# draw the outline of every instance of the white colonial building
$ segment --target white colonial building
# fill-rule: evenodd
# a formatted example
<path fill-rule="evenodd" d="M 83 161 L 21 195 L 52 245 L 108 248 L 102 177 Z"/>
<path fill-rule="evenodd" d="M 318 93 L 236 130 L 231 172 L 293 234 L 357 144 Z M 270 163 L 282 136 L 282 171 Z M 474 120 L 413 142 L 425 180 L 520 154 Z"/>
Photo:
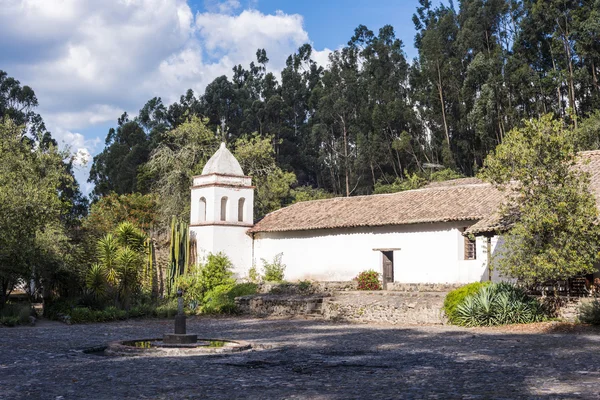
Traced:
<path fill-rule="evenodd" d="M 291 281 L 308 279 L 327 281 L 350 281 L 361 271 L 373 269 L 382 273 L 385 282 L 416 283 L 465 283 L 490 279 L 488 263 L 499 242 L 489 225 L 503 198 L 502 194 L 490 185 L 473 178 L 468 178 L 431 184 L 421 189 L 389 194 L 335 198 L 297 203 L 271 213 L 255 224 L 253 222 L 253 188 L 250 177 L 245 176 L 238 162 L 223 144 L 207 164 L 200 176 L 194 177 L 191 193 L 191 236 L 195 237 L 199 259 L 210 253 L 224 252 L 234 264 L 236 277 L 243 278 L 254 263 L 260 267 L 262 258 L 269 261 L 282 252 L 286 279 Z M 473 241 L 465 233 L 479 234 Z"/>

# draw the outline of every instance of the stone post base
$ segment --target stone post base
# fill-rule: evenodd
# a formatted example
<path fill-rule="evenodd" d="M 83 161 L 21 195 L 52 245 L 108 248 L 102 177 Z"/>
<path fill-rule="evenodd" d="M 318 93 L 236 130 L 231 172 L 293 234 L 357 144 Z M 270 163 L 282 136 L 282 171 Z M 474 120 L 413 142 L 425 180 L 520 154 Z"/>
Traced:
<path fill-rule="evenodd" d="M 163 342 L 166 344 L 192 344 L 197 342 L 197 335 L 193 334 L 165 334 L 163 337 Z"/>

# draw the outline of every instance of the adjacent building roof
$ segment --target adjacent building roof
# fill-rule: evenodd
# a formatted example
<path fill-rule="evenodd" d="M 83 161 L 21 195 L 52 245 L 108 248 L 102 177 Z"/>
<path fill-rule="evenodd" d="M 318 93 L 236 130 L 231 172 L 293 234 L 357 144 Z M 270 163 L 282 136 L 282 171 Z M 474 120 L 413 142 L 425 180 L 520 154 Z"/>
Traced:
<path fill-rule="evenodd" d="M 230 151 L 226 147 L 225 143 L 222 142 L 218 150 L 207 162 L 202 171 L 202 175 L 216 174 L 236 176 L 245 176 L 239 163 Z"/>
<path fill-rule="evenodd" d="M 395 225 L 457 221 L 471 221 L 475 222 L 464 233 L 476 235 L 501 231 L 508 227 L 501 219 L 499 209 L 507 194 L 476 178 L 462 178 L 443 182 L 433 182 L 420 189 L 389 194 L 338 198 L 301 202 L 268 214 L 248 232 L 300 231 L 322 229 Z M 579 167 L 590 174 L 590 190 L 595 196 L 600 209 L 600 150 L 581 152 Z"/>
<path fill-rule="evenodd" d="M 490 184 L 472 180 L 462 184 L 454 183 L 389 194 L 337 198 L 311 201 L 297 203 L 268 214 L 252 228 L 250 232 L 297 231 L 336 228 L 379 226 L 469 220 L 476 221 L 486 217 L 496 210 L 503 198 L 501 193 Z"/>

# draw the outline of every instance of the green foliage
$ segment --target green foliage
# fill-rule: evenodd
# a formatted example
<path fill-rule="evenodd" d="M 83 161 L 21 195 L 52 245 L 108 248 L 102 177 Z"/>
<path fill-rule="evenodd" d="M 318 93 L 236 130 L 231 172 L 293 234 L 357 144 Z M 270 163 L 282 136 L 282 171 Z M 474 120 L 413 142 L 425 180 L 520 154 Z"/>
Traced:
<path fill-rule="evenodd" d="M 334 196 L 323 189 L 318 188 L 316 189 L 312 187 L 308 186 L 300 186 L 291 190 L 290 194 L 293 199 L 291 203 L 295 203 L 305 201 L 318 200 L 331 198 Z"/>
<path fill-rule="evenodd" d="M 148 282 L 148 256 L 153 250 L 152 245 L 148 243 L 147 238 L 143 232 L 129 222 L 123 222 L 115 230 L 115 234 L 108 234 L 97 241 L 97 255 L 98 263 L 91 266 L 86 273 L 86 287 L 97 299 L 112 295 L 115 304 L 120 303 L 121 307 L 129 308 L 134 295 L 138 295 L 145 288 L 152 284 Z"/>
<path fill-rule="evenodd" d="M 457 179 L 465 177 L 454 170 L 447 168 L 444 169 L 438 171 L 432 172 L 429 178 L 430 181 L 435 182 Z"/>
<path fill-rule="evenodd" d="M 578 138 L 574 132 L 558 121 L 553 121 L 551 116 L 545 116 L 538 120 L 526 121 L 524 128 L 513 130 L 486 160 L 482 176 L 510 194 L 510 202 L 502 211 L 501 223 L 509 228 L 502 251 L 497 263 L 503 273 L 529 283 L 561 280 L 588 273 L 592 273 L 600 251 L 600 228 L 596 223 L 598 211 L 594 197 L 589 190 L 589 175 L 576 167 L 577 159 L 575 151 Z"/>
<path fill-rule="evenodd" d="M 248 271 L 248 273 L 247 280 L 251 283 L 258 283 L 262 282 L 263 278 L 258 270 L 257 266 L 253 265 Z"/>
<path fill-rule="evenodd" d="M 427 181 L 416 174 L 412 174 L 406 179 L 402 180 L 398 177 L 392 184 L 385 184 L 381 181 L 376 182 L 373 193 L 376 194 L 392 193 L 401 191 L 417 189 L 425 185 Z"/>
<path fill-rule="evenodd" d="M 204 292 L 209 292 L 218 286 L 232 286 L 235 282 L 232 270 L 233 266 L 228 257 L 222 253 L 215 254 L 209 254 L 207 258 L 206 262 L 200 271 L 200 284 L 202 287 Z"/>
<path fill-rule="evenodd" d="M 106 269 L 103 264 L 96 263 L 91 266 L 86 275 L 86 287 L 95 297 L 100 298 L 104 297 L 106 293 L 108 285 L 107 273 Z"/>
<path fill-rule="evenodd" d="M 189 263 L 189 251 L 190 247 L 189 230 L 189 224 L 183 221 L 178 221 L 177 218 L 173 217 L 171 223 L 171 234 L 169 258 L 168 283 L 168 294 L 175 292 L 177 288 L 173 286 L 174 282 L 180 275 L 185 274 Z"/>
<path fill-rule="evenodd" d="M 22 324 L 26 324 L 29 323 L 29 318 L 31 314 L 31 307 L 29 303 L 7 303 L 0 311 L 0 326 L 3 325 L 11 327 Z"/>
<path fill-rule="evenodd" d="M 235 148 L 234 155 L 237 159 L 246 175 L 252 176 L 254 184 L 256 185 L 254 213 L 256 219 L 260 219 L 269 212 L 276 210 L 287 204 L 292 194 L 291 187 L 296 181 L 296 177 L 294 173 L 284 171 L 276 164 L 275 153 L 273 145 L 274 139 L 272 136 L 262 137 L 256 133 L 241 137 L 235 143 Z"/>
<path fill-rule="evenodd" d="M 466 297 L 456 308 L 456 318 L 454 322 L 458 325 L 469 326 L 487 326 L 509 324 L 520 324 L 538 322 L 544 321 L 547 317 L 543 307 L 535 298 L 529 297 L 523 289 L 509 283 L 499 283 L 481 287 L 477 292 Z"/>
<path fill-rule="evenodd" d="M 359 275 L 355 278 L 354 278 L 357 282 L 357 290 L 381 290 L 382 286 L 380 280 L 380 276 L 381 274 L 373 270 L 367 270 L 359 273 Z"/>
<path fill-rule="evenodd" d="M 203 300 L 202 312 L 210 314 L 220 313 L 231 314 L 236 313 L 235 303 L 234 299 L 237 297 L 251 295 L 257 293 L 257 285 L 252 283 L 242 283 L 244 284 L 230 285 L 220 285 L 207 292 Z"/>
<path fill-rule="evenodd" d="M 298 283 L 298 288 L 300 292 L 307 292 L 311 289 L 312 285 L 312 282 L 308 280 L 303 280 Z"/>
<path fill-rule="evenodd" d="M 582 323 L 590 324 L 595 325 L 600 325 L 600 302 L 598 298 L 594 298 L 592 301 L 586 302 L 581 303 L 578 309 L 578 321 Z"/>
<path fill-rule="evenodd" d="M 106 148 L 99 154 L 94 157 L 90 172 L 89 180 L 95 184 L 93 192 L 94 196 L 98 197 L 110 194 L 112 192 L 119 194 L 131 193 L 138 190 L 137 173 L 139 167 L 148 161 L 150 150 L 150 141 L 142 128 L 137 121 L 130 121 L 125 112 L 119 119 L 117 129 L 110 128 L 105 141 Z"/>
<path fill-rule="evenodd" d="M 457 307 L 464 302 L 466 298 L 479 292 L 483 288 L 490 285 L 490 282 L 474 282 L 453 290 L 446 295 L 443 308 L 445 314 L 451 324 L 457 324 L 458 320 Z"/>
<path fill-rule="evenodd" d="M 89 214 L 82 224 L 92 236 L 99 238 L 115 230 L 121 222 L 129 222 L 134 226 L 147 231 L 155 226 L 158 208 L 156 196 L 152 194 L 144 195 L 137 193 L 119 195 L 112 193 L 100 198 L 91 205 L 91 209 Z"/>
<path fill-rule="evenodd" d="M 0 216 L 0 232 L 0 309 L 5 305 L 8 294 L 19 279 L 29 282 L 33 278 L 39 283 L 43 278 L 49 283 L 52 276 L 65 267 L 65 259 L 68 258 L 69 245 L 61 218 L 69 211 L 70 203 L 60 196 L 59 189 L 72 183 L 73 179 L 64 166 L 63 159 L 70 159 L 67 153 L 59 151 L 55 143 L 40 143 L 43 139 L 39 137 L 33 138 L 27 137 L 23 126 L 19 126 L 0 115 Z"/>
<path fill-rule="evenodd" d="M 267 282 L 283 282 L 286 265 L 282 263 L 283 252 L 274 256 L 272 263 L 264 259 L 261 259 L 262 263 L 262 267 L 264 272 L 263 279 Z"/>
<path fill-rule="evenodd" d="M 202 265 L 193 265 L 188 268 L 188 272 L 186 274 L 180 275 L 176 278 L 173 286 L 183 291 L 183 296 L 184 304 L 191 308 L 195 309 L 197 305 L 201 303 L 204 296 L 205 290 L 200 272 L 202 268 Z"/>
<path fill-rule="evenodd" d="M 192 176 L 201 174 L 202 169 L 205 164 L 218 148 L 218 141 L 215 135 L 206 125 L 206 121 L 195 116 L 193 116 L 175 128 L 164 134 L 161 142 L 152 153 L 146 166 L 148 174 L 154 176 L 152 190 L 160 200 L 159 205 L 160 220 L 165 225 L 174 216 L 182 220 L 188 220 L 190 212 L 190 186 L 192 182 Z"/>
<path fill-rule="evenodd" d="M 159 305 L 156 309 L 155 313 L 156 317 L 161 318 L 171 318 L 178 314 L 178 309 L 177 300 L 173 299 L 172 299 L 165 303 L 166 304 Z"/>

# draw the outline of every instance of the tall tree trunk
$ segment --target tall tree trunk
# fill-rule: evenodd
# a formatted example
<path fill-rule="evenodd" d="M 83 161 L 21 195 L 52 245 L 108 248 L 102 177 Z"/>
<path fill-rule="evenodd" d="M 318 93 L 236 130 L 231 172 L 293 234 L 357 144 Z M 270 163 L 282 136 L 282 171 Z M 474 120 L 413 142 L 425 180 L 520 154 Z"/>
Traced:
<path fill-rule="evenodd" d="M 593 83 L 596 90 L 596 91 L 600 91 L 600 87 L 598 81 L 595 64 L 594 60 L 592 58 L 592 66 L 591 64 Z"/>
<path fill-rule="evenodd" d="M 441 73 L 439 65 L 439 60 L 436 64 L 438 76 L 438 81 L 437 83 L 439 96 L 441 104 L 441 108 L 444 126 L 447 145 L 449 150 L 450 150 L 450 142 L 448 125 L 447 123 L 445 109 L 445 105 L 442 86 Z"/>
<path fill-rule="evenodd" d="M 343 132 L 344 154 L 344 161 L 345 179 L 346 193 L 346 197 L 350 197 L 349 178 L 348 153 L 348 146 L 347 131 L 345 121 L 343 117 L 339 115 L 342 126 Z"/>

